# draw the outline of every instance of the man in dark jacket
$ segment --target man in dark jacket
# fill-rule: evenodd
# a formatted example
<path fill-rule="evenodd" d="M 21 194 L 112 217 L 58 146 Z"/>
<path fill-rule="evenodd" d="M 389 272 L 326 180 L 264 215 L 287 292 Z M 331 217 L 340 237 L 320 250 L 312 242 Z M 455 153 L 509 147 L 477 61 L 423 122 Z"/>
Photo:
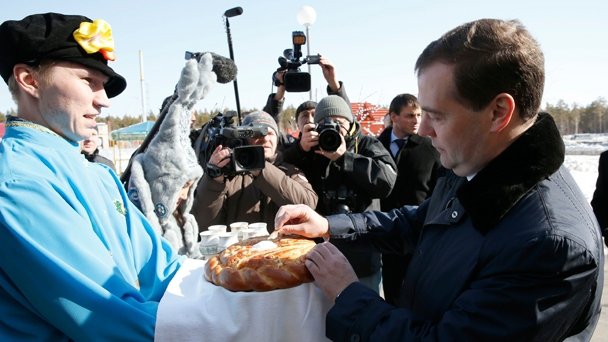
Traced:
<path fill-rule="evenodd" d="M 348 212 L 360 212 L 380 209 L 380 198 L 386 197 L 390 193 L 396 178 L 396 167 L 390 155 L 375 137 L 364 135 L 352 114 L 350 107 L 345 100 L 336 95 L 331 95 L 321 100 L 314 111 L 314 123 L 304 125 L 300 138 L 296 143 L 284 151 L 286 161 L 293 164 L 302 170 L 319 196 L 317 211 L 323 215 Z M 365 243 L 350 240 L 334 241 L 351 262 L 360 281 L 379 293 L 381 255 L 379 251 Z"/>
<path fill-rule="evenodd" d="M 100 163 L 106 165 L 112 169 L 112 170 L 116 171 L 114 163 L 109 159 L 104 157 L 99 154 L 98 141 L 99 137 L 97 131 L 94 131 L 93 135 L 86 139 L 81 142 L 81 152 L 89 162 L 93 162 Z"/>
<path fill-rule="evenodd" d="M 399 208 L 405 205 L 419 205 L 430 195 L 434 187 L 440 167 L 439 154 L 432 145 L 430 138 L 421 136 L 417 134 L 421 116 L 421 109 L 416 96 L 409 94 L 399 94 L 391 101 L 388 114 L 391 120 L 392 124 L 379 135 L 378 139 L 391 154 L 395 160 L 398 174 L 395 185 L 391 193 L 387 198 L 381 199 L 381 210 L 387 212 L 394 208 Z M 382 254 L 382 281 L 385 300 L 390 304 L 397 304 L 402 281 L 405 274 L 404 257 L 409 259 L 410 255 L 404 255 L 403 242 L 394 239 L 396 251 L 392 253 L 388 252 Z"/>
<path fill-rule="evenodd" d="M 598 171 L 598 175 L 596 183 L 596 187 L 591 201 L 591 205 L 602 230 L 606 246 L 608 246 L 608 151 L 604 151 L 599 158 Z"/>
<path fill-rule="evenodd" d="M 330 216 L 326 219 L 304 206 L 289 206 L 279 209 L 275 223 L 280 232 L 311 236 L 340 237 L 361 236 L 361 240 L 376 243 L 399 236 L 412 244 L 413 257 L 409 263 L 398 308 L 388 304 L 377 295 L 358 283 L 346 260 L 331 243 L 318 244 L 308 255 L 307 265 L 317 284 L 335 303 L 328 313 L 326 335 L 333 340 L 371 340 L 538 341 L 589 340 L 599 319 L 603 284 L 604 257 L 599 228 L 589 204 L 563 163 L 565 148 L 557 127 L 550 114 L 538 113 L 544 85 L 544 57 L 538 44 L 518 21 L 483 19 L 461 25 L 430 44 L 417 59 L 419 99 L 424 112 L 418 134 L 429 136 L 439 153 L 442 165 L 451 171 L 439 178 L 431 197 L 417 208 L 406 206 L 388 213 L 376 212 Z"/>

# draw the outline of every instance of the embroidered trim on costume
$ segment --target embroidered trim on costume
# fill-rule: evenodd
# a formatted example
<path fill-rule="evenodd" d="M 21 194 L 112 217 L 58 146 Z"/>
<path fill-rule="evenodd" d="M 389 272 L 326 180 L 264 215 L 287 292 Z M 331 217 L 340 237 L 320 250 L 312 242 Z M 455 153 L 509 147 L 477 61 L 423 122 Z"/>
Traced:
<path fill-rule="evenodd" d="M 7 120 L 5 127 L 25 127 L 33 129 L 60 137 L 59 135 L 46 127 L 23 119 L 15 117 L 9 117 Z"/>

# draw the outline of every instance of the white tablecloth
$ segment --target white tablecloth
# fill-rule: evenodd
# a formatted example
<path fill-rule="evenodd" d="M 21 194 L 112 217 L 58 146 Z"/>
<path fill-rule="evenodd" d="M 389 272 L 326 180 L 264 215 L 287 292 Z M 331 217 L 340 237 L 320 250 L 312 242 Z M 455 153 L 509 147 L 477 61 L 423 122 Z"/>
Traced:
<path fill-rule="evenodd" d="M 155 341 L 249 341 L 257 342 L 276 341 L 327 341 L 325 334 L 325 317 L 331 305 L 329 301 L 319 289 L 311 283 L 305 284 L 289 289 L 260 292 L 232 292 L 208 282 L 204 277 L 204 261 L 188 259 L 184 263 L 171 282 L 159 305 L 155 334 Z"/>

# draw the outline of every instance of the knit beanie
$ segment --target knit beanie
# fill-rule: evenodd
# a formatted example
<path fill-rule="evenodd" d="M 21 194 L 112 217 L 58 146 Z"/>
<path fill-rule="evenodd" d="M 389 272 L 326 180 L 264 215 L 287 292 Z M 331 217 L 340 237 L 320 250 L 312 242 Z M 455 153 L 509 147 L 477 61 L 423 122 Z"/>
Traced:
<path fill-rule="evenodd" d="M 295 114 L 295 115 L 296 122 L 300 113 L 307 110 L 314 109 L 317 107 L 317 102 L 313 101 L 305 101 L 297 107 Z"/>
<path fill-rule="evenodd" d="M 279 136 L 279 130 L 276 122 L 271 115 L 263 111 L 255 111 L 245 116 L 242 123 L 243 126 L 250 126 L 261 125 L 274 130 L 276 135 Z"/>
<path fill-rule="evenodd" d="M 316 107 L 314 118 L 314 122 L 318 123 L 322 121 L 326 118 L 330 116 L 338 116 L 347 119 L 351 124 L 354 120 L 350 107 L 342 97 L 335 95 L 329 95 L 321 100 Z"/>

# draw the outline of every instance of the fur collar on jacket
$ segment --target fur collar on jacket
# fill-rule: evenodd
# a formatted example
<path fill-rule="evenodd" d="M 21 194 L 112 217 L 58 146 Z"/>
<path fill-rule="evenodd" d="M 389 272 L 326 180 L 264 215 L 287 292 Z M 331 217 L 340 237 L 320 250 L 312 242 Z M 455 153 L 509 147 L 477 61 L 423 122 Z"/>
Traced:
<path fill-rule="evenodd" d="M 492 161 L 471 180 L 459 189 L 457 196 L 471 218 L 473 225 L 484 234 L 497 224 L 506 213 L 532 188 L 538 183 L 552 174 L 563 164 L 565 153 L 564 143 L 552 117 L 546 113 L 540 113 L 533 126 L 524 133 L 496 158 Z"/>

